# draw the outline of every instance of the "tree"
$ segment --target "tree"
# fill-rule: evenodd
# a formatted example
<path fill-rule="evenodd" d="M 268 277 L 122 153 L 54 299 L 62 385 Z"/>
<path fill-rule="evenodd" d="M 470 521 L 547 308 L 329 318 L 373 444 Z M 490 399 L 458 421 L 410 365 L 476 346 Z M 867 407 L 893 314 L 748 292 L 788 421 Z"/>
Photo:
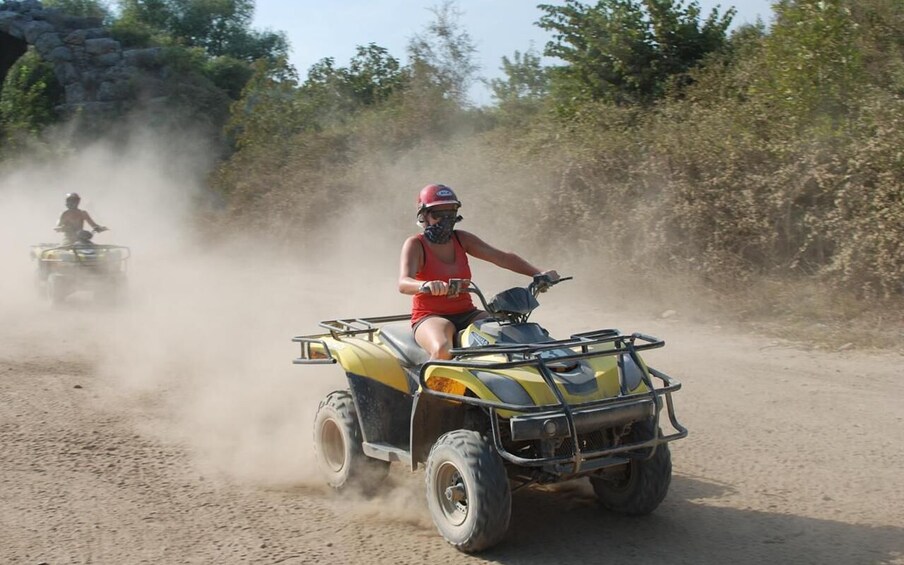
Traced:
<path fill-rule="evenodd" d="M 262 59 L 254 64 L 254 72 L 242 91 L 241 98 L 232 104 L 231 115 L 227 128 L 233 138 L 238 149 L 274 146 L 277 149 L 285 146 L 284 142 L 302 128 L 307 117 L 299 104 L 297 71 L 282 58 L 272 62 Z"/>
<path fill-rule="evenodd" d="M 503 56 L 501 69 L 505 75 L 505 79 L 494 79 L 488 82 L 500 113 L 506 120 L 521 123 L 534 115 L 547 96 L 549 89 L 549 70 L 541 65 L 541 56 L 532 49 L 524 53 L 515 50 L 512 60 Z"/>
<path fill-rule="evenodd" d="M 864 81 L 860 47 L 857 42 L 862 31 L 852 16 L 847 0 L 782 0 L 775 5 L 776 20 L 770 34 L 765 38 L 764 71 L 761 82 L 753 86 L 773 107 L 784 111 L 786 117 L 799 123 L 835 126 L 843 122 L 852 105 L 856 105 L 858 93 Z"/>
<path fill-rule="evenodd" d="M 558 68 L 551 79 L 560 98 L 602 100 L 623 104 L 647 104 L 663 96 L 671 84 L 686 80 L 686 73 L 709 54 L 722 48 L 726 42 L 726 31 L 735 13 L 733 8 L 722 15 L 715 8 L 703 22 L 699 5 L 695 0 L 685 7 L 683 0 L 600 0 L 592 7 L 575 0 L 566 0 L 563 6 L 543 4 L 538 7 L 547 13 L 537 22 L 540 27 L 554 33 L 554 40 L 547 44 L 545 54 L 565 61 L 567 65 Z"/>
<path fill-rule="evenodd" d="M 469 34 L 461 28 L 458 19 L 461 14 L 453 0 L 445 0 L 442 4 L 432 9 L 435 19 L 428 24 L 426 32 L 414 36 L 409 43 L 408 47 L 411 69 L 415 81 L 424 84 L 429 88 L 437 88 L 447 99 L 462 105 L 466 103 L 468 90 L 473 82 L 475 74 L 479 69 L 473 58 L 477 50 Z"/>
<path fill-rule="evenodd" d="M 287 54 L 288 42 L 282 33 L 266 31 L 262 32 L 251 29 L 255 5 L 254 0 L 118 0 L 120 9 L 119 26 L 137 30 L 143 30 L 150 35 L 162 35 L 168 37 L 175 43 L 191 47 L 202 47 L 210 56 L 227 56 L 250 62 L 260 58 L 276 59 Z"/>
<path fill-rule="evenodd" d="M 34 48 L 30 48 L 12 67 L 7 74 L 0 95 L 0 129 L 7 140 L 18 138 L 37 133 L 46 126 L 57 121 L 54 106 L 63 100 L 63 91 L 53 72 L 53 66 L 40 58 Z"/>
<path fill-rule="evenodd" d="M 318 107 L 318 113 L 324 116 L 331 115 L 335 117 L 347 116 L 366 106 L 371 106 L 386 100 L 404 84 L 405 78 L 398 60 L 391 56 L 386 49 L 372 43 L 367 46 L 358 46 L 355 57 L 351 59 L 348 67 L 335 67 L 334 58 L 324 58 L 309 69 L 307 78 L 301 89 L 301 95 L 312 104 Z"/>

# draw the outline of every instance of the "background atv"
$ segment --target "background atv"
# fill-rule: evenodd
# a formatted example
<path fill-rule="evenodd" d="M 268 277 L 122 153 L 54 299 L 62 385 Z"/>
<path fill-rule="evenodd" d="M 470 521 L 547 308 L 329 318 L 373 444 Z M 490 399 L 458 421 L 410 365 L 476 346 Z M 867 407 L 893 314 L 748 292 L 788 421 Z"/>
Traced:
<path fill-rule="evenodd" d="M 92 291 L 96 300 L 111 303 L 118 302 L 122 297 L 126 281 L 127 263 L 130 256 L 130 249 L 124 246 L 95 244 L 91 240 L 91 233 L 83 230 L 79 235 L 75 243 L 64 245 L 53 243 L 42 243 L 31 247 L 31 257 L 37 262 L 36 277 L 36 284 L 40 292 L 50 300 L 52 305 L 59 306 L 70 295 L 78 291 Z"/>
<path fill-rule="evenodd" d="M 318 463 L 332 488 L 375 491 L 394 460 L 416 469 L 419 463 L 426 466 L 427 501 L 434 522 L 444 538 L 461 551 L 475 552 L 498 543 L 509 528 L 512 491 L 534 483 L 551 483 L 587 476 L 604 508 L 636 516 L 652 512 L 666 496 L 672 474 L 668 442 L 688 435 L 675 416 L 671 395 L 681 384 L 642 362 L 639 352 L 665 345 L 661 340 L 641 334 L 625 335 L 614 329 L 593 330 L 556 341 L 540 326 L 527 320 L 538 304 L 536 296 L 556 283 L 539 276 L 526 288 L 511 288 L 487 301 L 475 284 L 461 290 L 476 294 L 491 318 L 477 321 L 461 332 L 451 361 L 430 360 L 414 340 L 408 316 L 321 321 L 328 333 L 293 338 L 302 348 L 297 364 L 340 363 L 346 373 L 349 388 L 329 394 L 321 403 L 314 424 L 314 442 Z M 659 427 L 664 407 L 674 431 L 666 436 Z M 452 280 L 450 293 L 454 296 L 463 281 Z"/>

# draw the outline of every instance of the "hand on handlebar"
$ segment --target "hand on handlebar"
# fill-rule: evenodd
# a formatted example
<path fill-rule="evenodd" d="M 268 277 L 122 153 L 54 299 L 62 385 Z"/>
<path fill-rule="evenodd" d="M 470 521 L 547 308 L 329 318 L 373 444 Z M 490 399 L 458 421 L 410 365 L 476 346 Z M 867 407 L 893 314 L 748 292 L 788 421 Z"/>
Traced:
<path fill-rule="evenodd" d="M 432 281 L 427 281 L 423 282 L 417 294 L 429 294 L 435 296 L 445 296 L 448 292 L 448 285 L 445 281 L 436 280 Z"/>
<path fill-rule="evenodd" d="M 424 282 L 418 292 L 420 294 L 430 294 L 434 296 L 446 296 L 449 298 L 455 298 L 461 292 L 468 287 L 470 280 L 466 279 L 451 279 L 448 283 L 440 280 L 428 281 Z"/>
<path fill-rule="evenodd" d="M 534 275 L 531 285 L 536 293 L 546 292 L 550 287 L 560 282 L 570 280 L 574 277 L 562 277 L 554 270 L 548 270 Z"/>
<path fill-rule="evenodd" d="M 537 292 L 545 292 L 554 284 L 559 281 L 560 277 L 555 270 L 547 270 L 534 275 L 533 278 L 533 285 Z"/>
<path fill-rule="evenodd" d="M 108 231 L 106 230 L 110 229 L 104 226 L 98 226 L 92 229 L 96 233 L 100 233 L 104 231 Z"/>

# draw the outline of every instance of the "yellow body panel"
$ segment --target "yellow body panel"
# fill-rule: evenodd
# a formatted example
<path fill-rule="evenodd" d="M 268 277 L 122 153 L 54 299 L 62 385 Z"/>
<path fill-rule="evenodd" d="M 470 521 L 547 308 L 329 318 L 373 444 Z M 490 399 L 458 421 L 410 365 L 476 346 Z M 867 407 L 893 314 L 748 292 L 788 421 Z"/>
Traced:
<path fill-rule="evenodd" d="M 325 335 L 320 336 L 328 346 L 333 356 L 347 372 L 368 377 L 407 394 L 410 390 L 408 378 L 397 359 L 379 343 L 379 338 L 375 341 L 353 337 L 344 337 L 340 340 Z M 475 397 L 489 401 L 502 402 L 483 381 L 470 371 L 474 368 L 455 367 L 439 365 L 428 367 L 426 375 L 427 386 L 432 389 L 457 394 L 470 391 Z M 617 356 L 586 357 L 585 361 L 594 370 L 598 388 L 586 394 L 572 394 L 560 383 L 558 389 L 569 404 L 576 405 L 618 396 L 619 387 Z M 498 371 L 486 370 L 486 372 L 496 372 L 516 381 L 521 385 L 536 405 L 550 405 L 559 403 L 537 369 L 530 367 L 517 367 Z M 505 362 L 505 356 L 498 355 L 468 359 L 475 362 Z M 615 347 L 611 344 L 591 346 L 591 351 L 610 351 Z M 631 393 L 643 393 L 649 390 L 642 381 Z M 322 352 L 322 348 L 314 344 L 312 350 Z M 641 359 L 643 371 L 648 370 Z M 502 413 L 505 417 L 511 414 Z"/>
<path fill-rule="evenodd" d="M 559 382 L 558 389 L 569 404 L 575 405 L 619 396 L 619 382 L 616 356 L 605 356 L 586 359 L 596 373 L 597 389 L 585 394 L 572 394 Z M 483 381 L 471 372 L 470 368 L 435 366 L 427 369 L 426 378 L 427 386 L 432 389 L 452 392 L 446 380 L 461 384 L 460 388 L 470 390 L 476 398 L 492 401 L 502 402 Z M 530 367 L 518 367 L 498 371 L 486 370 L 485 372 L 498 373 L 516 381 L 521 385 L 536 405 L 557 405 L 558 401 L 538 371 Z M 630 392 L 637 394 L 649 391 L 642 381 L 639 386 Z M 507 411 L 500 411 L 500 415 L 508 417 L 515 413 Z M 501 357 L 494 361 L 504 361 Z"/>
<path fill-rule="evenodd" d="M 367 377 L 405 393 L 409 392 L 408 380 L 398 360 L 378 344 L 367 340 L 353 337 L 346 337 L 338 341 L 328 336 L 323 336 L 324 340 L 332 354 L 347 372 Z"/>

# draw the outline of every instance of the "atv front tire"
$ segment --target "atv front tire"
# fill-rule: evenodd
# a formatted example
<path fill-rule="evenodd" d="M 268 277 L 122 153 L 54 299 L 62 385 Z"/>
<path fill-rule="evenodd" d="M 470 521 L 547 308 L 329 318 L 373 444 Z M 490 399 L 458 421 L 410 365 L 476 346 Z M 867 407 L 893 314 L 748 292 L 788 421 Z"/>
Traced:
<path fill-rule="evenodd" d="M 609 510 L 629 515 L 645 515 L 654 511 L 665 498 L 671 481 L 671 459 L 668 444 L 660 444 L 650 459 L 633 459 L 624 468 L 598 476 L 591 476 L 590 481 L 601 505 Z M 632 441 L 642 441 L 653 438 L 653 426 L 651 421 L 634 423 L 631 435 Z"/>
<path fill-rule="evenodd" d="M 508 530 L 511 514 L 511 492 L 505 468 L 500 457 L 480 433 L 468 430 L 456 430 L 442 435 L 431 450 L 427 460 L 426 479 L 428 505 L 434 522 L 442 536 L 452 545 L 463 552 L 476 552 L 494 545 L 502 539 Z"/>
<path fill-rule="evenodd" d="M 333 391 L 321 402 L 315 419 L 314 430 L 314 441 L 315 455 L 319 466 L 331 487 L 339 491 L 354 490 L 366 493 L 372 492 L 387 476 L 390 462 L 369 458 L 363 453 L 361 430 L 352 397 L 348 391 Z"/>

